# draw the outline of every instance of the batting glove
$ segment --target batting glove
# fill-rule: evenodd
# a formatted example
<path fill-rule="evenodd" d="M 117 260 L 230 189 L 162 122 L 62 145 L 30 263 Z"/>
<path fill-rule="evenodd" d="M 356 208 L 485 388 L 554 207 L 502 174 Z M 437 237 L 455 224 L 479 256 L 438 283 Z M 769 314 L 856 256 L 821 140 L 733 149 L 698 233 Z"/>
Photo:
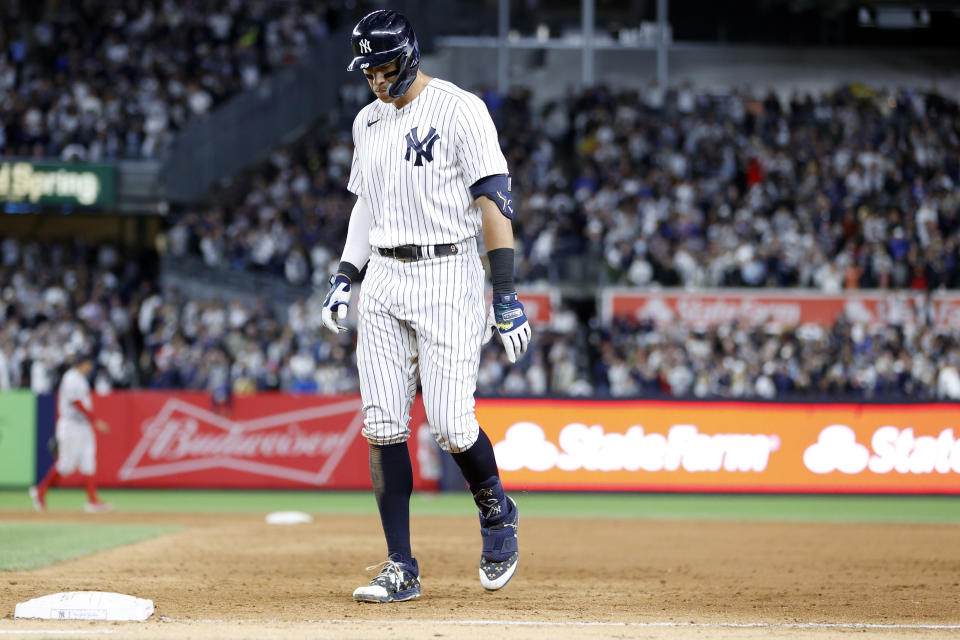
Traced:
<path fill-rule="evenodd" d="M 351 293 L 351 280 L 342 274 L 338 274 L 330 278 L 331 286 L 326 295 L 321 312 L 321 320 L 323 325 L 334 333 L 346 333 L 347 329 L 338 322 L 344 320 L 347 315 Z"/>
<path fill-rule="evenodd" d="M 485 337 L 485 342 L 492 337 L 494 327 L 497 329 L 509 361 L 514 364 L 526 351 L 531 337 L 531 329 L 524 311 L 523 305 L 519 302 L 517 293 L 505 295 L 495 295 L 488 319 L 488 325 Z"/>

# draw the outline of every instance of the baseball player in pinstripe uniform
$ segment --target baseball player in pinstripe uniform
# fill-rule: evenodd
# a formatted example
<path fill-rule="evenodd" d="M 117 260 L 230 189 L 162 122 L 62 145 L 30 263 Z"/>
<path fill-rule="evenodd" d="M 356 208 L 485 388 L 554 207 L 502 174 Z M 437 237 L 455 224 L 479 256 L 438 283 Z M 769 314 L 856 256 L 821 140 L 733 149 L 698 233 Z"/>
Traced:
<path fill-rule="evenodd" d="M 354 154 L 348 189 L 357 196 L 338 272 L 334 275 L 321 313 L 324 325 L 340 333 L 353 286 L 366 266 L 364 287 L 358 299 L 359 326 L 357 355 L 371 475 L 389 553 L 376 578 L 353 593 L 357 601 L 382 602 L 409 600 L 420 596 L 419 568 L 410 546 L 409 503 L 413 480 L 408 448 L 410 410 L 420 378 L 429 427 L 443 450 L 450 452 L 464 474 L 479 511 L 482 543 L 479 577 L 484 589 L 499 590 L 512 578 L 518 566 L 518 507 L 503 491 L 491 442 L 479 427 L 473 408 L 481 345 L 496 330 L 512 363 L 526 351 L 531 331 L 513 283 L 513 214 L 507 164 L 499 146 L 496 129 L 482 100 L 450 83 L 420 72 L 417 40 L 408 19 L 395 11 L 380 10 L 363 17 L 351 33 L 354 56 L 347 70 L 361 70 L 377 99 L 359 111 L 353 124 Z M 484 299 L 484 273 L 475 238 L 482 232 L 491 270 L 494 300 L 488 315 Z"/>

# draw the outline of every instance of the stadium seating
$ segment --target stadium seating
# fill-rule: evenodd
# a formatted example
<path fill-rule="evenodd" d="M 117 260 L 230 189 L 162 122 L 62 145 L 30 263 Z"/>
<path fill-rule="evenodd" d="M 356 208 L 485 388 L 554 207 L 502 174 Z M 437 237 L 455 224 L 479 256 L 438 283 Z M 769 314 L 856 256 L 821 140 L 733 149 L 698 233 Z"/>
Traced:
<path fill-rule="evenodd" d="M 564 280 L 571 260 L 603 267 L 587 274 L 611 284 L 701 287 L 802 287 L 829 292 L 865 288 L 929 290 L 960 287 L 960 208 L 954 191 L 960 182 L 960 155 L 954 133 L 960 117 L 957 103 L 937 94 L 908 91 L 854 96 L 847 87 L 820 95 L 798 95 L 784 105 L 773 95 L 759 98 L 737 91 L 717 95 L 680 87 L 660 105 L 648 96 L 594 89 L 545 105 L 534 118 L 529 94 L 514 91 L 506 98 L 484 93 L 501 129 L 503 146 L 510 163 L 519 210 L 516 227 L 520 244 L 519 281 L 529 283 Z M 200 212 L 187 211 L 173 218 L 174 251 L 200 253 L 208 264 L 269 271 L 294 283 L 323 282 L 342 243 L 353 198 L 344 189 L 351 156 L 350 138 L 345 132 L 318 129 L 294 144 L 276 150 L 271 159 L 208 197 L 212 204 Z"/>
<path fill-rule="evenodd" d="M 175 0 L 169 2 L 113 3 L 106 8 L 96 3 L 64 3 L 59 11 L 45 11 L 38 16 L 14 2 L 4 9 L 3 31 L 9 36 L 7 51 L 0 53 L 0 101 L 6 114 L 0 132 L 0 155 L 94 161 L 161 156 L 175 133 L 193 118 L 200 118 L 239 91 L 256 86 L 264 76 L 298 56 L 310 42 L 324 37 L 329 30 L 325 4 L 271 1 L 260 3 L 197 3 Z"/>

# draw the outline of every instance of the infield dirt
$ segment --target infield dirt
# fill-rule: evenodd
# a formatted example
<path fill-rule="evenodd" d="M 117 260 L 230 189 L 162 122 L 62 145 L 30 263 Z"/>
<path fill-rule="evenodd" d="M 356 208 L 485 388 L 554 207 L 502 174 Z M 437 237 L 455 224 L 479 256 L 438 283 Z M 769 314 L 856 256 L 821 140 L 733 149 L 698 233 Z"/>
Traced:
<path fill-rule="evenodd" d="M 103 632 L 111 637 L 227 639 L 238 638 L 488 638 L 494 635 L 512 638 L 735 638 L 739 637 L 826 638 L 857 631 L 860 637 L 925 637 L 960 634 L 952 630 L 753 628 L 628 625 L 632 623 L 774 624 L 833 623 L 896 625 L 959 625 L 960 617 L 960 528 L 949 525 L 895 525 L 682 521 L 521 519 L 521 564 L 516 578 L 501 592 L 486 593 L 476 577 L 480 543 L 476 519 L 456 517 L 414 517 L 413 548 L 421 567 L 423 594 L 418 601 L 385 605 L 359 604 L 351 600 L 352 589 L 373 577 L 363 569 L 382 560 L 386 552 L 377 518 L 368 516 L 320 516 L 311 524 L 287 526 L 267 525 L 261 516 L 176 514 L 45 514 L 4 512 L 4 520 L 33 521 L 180 524 L 182 531 L 33 571 L 0 572 L 0 637 L 52 629 Z M 13 620 L 14 604 L 44 594 L 77 590 L 116 591 L 154 600 L 157 613 L 145 624 Z M 576 623 L 628 623 L 623 626 L 572 626 Z M 525 624 L 480 624 L 478 620 Z"/>

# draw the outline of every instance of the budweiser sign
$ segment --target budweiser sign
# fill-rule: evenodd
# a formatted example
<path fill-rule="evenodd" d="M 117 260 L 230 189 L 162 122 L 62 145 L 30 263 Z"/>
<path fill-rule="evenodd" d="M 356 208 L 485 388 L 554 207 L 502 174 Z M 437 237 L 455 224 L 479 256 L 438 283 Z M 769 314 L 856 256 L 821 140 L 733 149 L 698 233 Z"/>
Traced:
<path fill-rule="evenodd" d="M 96 476 L 102 486 L 150 487 L 279 489 L 317 487 L 332 489 L 370 489 L 367 442 L 361 434 L 362 420 L 360 395 L 325 396 L 271 392 L 237 396 L 229 407 L 215 407 L 209 394 L 197 392 L 118 391 L 95 399 L 94 414 L 112 425 L 112 433 L 101 438 Z M 409 440 L 416 489 L 435 488 L 437 477 L 421 475 L 422 461 L 435 457 L 435 442 L 414 437 Z M 422 403 L 418 398 L 411 411 L 411 429 L 415 432 L 427 428 Z"/>
<path fill-rule="evenodd" d="M 169 476 L 207 469 L 230 469 L 318 486 L 325 485 L 353 439 L 359 436 L 362 418 L 355 400 L 291 411 L 245 421 L 236 421 L 182 400 L 173 398 L 166 401 L 161 410 L 142 424 L 142 436 L 118 472 L 119 478 L 124 481 L 159 476 Z M 331 432 L 322 429 L 324 421 L 338 415 L 349 417 L 343 430 Z"/>

